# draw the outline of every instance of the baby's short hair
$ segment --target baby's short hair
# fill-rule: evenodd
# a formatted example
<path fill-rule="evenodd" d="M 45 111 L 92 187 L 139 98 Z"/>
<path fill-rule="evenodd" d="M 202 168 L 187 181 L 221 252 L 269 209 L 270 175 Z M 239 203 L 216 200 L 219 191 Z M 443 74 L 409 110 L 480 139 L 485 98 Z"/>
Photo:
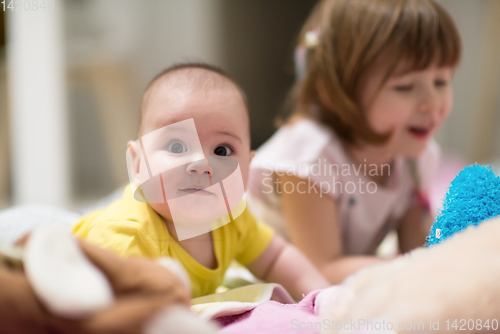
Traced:
<path fill-rule="evenodd" d="M 143 94 L 140 107 L 139 136 L 141 133 L 145 110 L 151 96 L 156 92 L 159 87 L 166 85 L 178 89 L 183 89 L 195 91 L 202 90 L 202 91 L 215 90 L 235 89 L 242 99 L 248 114 L 249 109 L 246 95 L 241 87 L 222 69 L 216 66 L 205 63 L 197 62 L 186 62 L 172 65 L 159 73 L 153 78 L 147 86 Z"/>

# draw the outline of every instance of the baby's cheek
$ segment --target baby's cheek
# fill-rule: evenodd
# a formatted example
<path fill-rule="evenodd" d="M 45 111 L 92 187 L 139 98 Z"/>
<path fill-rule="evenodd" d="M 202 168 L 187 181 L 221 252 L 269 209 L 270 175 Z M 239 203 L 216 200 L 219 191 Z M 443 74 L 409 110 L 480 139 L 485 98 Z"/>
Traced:
<path fill-rule="evenodd" d="M 241 175 L 241 176 L 245 190 L 247 189 L 247 185 L 249 170 L 250 159 L 248 158 L 239 158 L 241 159 L 237 159 Z"/>
<path fill-rule="evenodd" d="M 246 171 L 242 171 L 242 175 L 245 192 L 247 190 L 248 176 L 248 168 Z"/>

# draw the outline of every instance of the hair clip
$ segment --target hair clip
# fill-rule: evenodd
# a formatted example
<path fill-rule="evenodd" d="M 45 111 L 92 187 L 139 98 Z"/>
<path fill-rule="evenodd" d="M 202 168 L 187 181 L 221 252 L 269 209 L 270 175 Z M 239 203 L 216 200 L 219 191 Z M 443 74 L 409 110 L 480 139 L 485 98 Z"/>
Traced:
<path fill-rule="evenodd" d="M 306 54 L 307 52 L 306 47 L 302 46 L 297 46 L 294 53 L 294 59 L 295 67 L 296 81 L 298 81 L 304 78 L 306 70 Z"/>
<path fill-rule="evenodd" d="M 306 48 L 312 48 L 316 47 L 319 43 L 319 29 L 317 28 L 306 32 L 304 38 L 304 43 Z"/>
<path fill-rule="evenodd" d="M 300 44 L 296 47 L 294 54 L 294 58 L 296 74 L 296 80 L 298 81 L 304 78 L 306 73 L 307 67 L 307 60 L 310 49 L 312 49 L 318 45 L 319 45 L 319 32 L 320 32 L 319 28 L 318 28 L 305 32 L 304 41 Z"/>

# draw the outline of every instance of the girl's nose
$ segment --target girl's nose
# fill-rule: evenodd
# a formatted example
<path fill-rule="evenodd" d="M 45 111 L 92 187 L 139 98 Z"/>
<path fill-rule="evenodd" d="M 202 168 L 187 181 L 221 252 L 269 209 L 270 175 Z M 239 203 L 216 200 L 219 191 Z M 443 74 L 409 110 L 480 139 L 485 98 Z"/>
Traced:
<path fill-rule="evenodd" d="M 199 160 L 189 163 L 186 168 L 186 173 L 191 174 L 210 174 L 210 169 L 207 158 L 202 160 Z"/>
<path fill-rule="evenodd" d="M 426 113 L 435 111 L 438 107 L 439 103 L 438 94 L 434 91 L 431 90 L 426 92 L 425 93 L 421 98 L 419 102 L 418 111 Z"/>

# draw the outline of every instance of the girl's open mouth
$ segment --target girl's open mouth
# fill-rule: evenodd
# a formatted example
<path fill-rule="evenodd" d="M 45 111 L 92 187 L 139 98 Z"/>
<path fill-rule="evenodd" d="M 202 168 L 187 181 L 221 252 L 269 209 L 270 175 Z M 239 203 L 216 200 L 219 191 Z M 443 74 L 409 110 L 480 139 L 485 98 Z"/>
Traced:
<path fill-rule="evenodd" d="M 432 126 L 423 127 L 419 126 L 409 126 L 408 129 L 409 133 L 415 137 L 419 139 L 423 139 L 427 138 L 430 134 L 432 129 Z"/>

